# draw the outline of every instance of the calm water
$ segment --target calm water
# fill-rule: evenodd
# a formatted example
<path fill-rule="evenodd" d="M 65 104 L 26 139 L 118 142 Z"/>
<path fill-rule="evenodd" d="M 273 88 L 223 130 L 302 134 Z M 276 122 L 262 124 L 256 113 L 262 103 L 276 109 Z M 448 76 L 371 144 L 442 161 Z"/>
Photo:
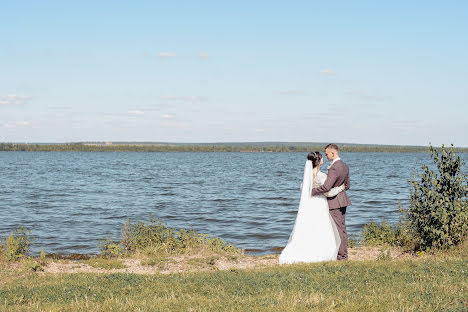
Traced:
<path fill-rule="evenodd" d="M 145 153 L 123 152 L 116 153 L 102 152 L 0 152 L 0 236 L 4 236 L 20 225 L 30 228 L 35 239 L 33 251 L 37 253 L 42 246 L 46 252 L 69 253 L 97 253 L 99 239 L 109 235 L 119 239 L 121 227 L 127 219 L 136 220 L 148 220 L 150 214 L 161 219 L 169 226 L 180 228 L 192 228 L 197 231 L 217 236 L 255 253 L 273 253 L 276 247 L 284 247 L 294 223 L 299 201 L 301 183 L 306 153 Z M 413 153 L 344 153 L 340 156 L 350 166 L 351 180 L 351 189 L 348 193 L 353 204 L 348 209 L 347 220 L 348 232 L 358 234 L 364 224 L 372 220 L 398 222 L 398 201 L 407 206 L 409 191 L 408 180 L 415 169 L 431 162 L 429 154 Z M 326 172 L 327 160 L 321 169 Z M 463 158 L 467 161 L 468 155 L 464 153 Z"/>

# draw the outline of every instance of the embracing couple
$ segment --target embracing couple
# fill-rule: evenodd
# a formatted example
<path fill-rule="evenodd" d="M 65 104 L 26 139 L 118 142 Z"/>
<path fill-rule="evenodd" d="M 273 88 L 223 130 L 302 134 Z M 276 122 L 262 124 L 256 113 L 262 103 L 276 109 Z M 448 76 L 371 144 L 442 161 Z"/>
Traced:
<path fill-rule="evenodd" d="M 328 169 L 328 175 L 320 171 L 320 167 L 323 163 L 321 152 L 313 152 L 308 154 L 304 173 L 300 203 L 294 227 L 286 247 L 282 251 L 279 260 L 280 264 L 288 263 L 330 261 L 331 260 L 344 260 L 348 259 L 347 246 L 347 237 L 345 221 L 346 206 L 352 205 L 346 193 L 350 186 L 349 168 L 340 158 L 338 152 L 338 145 L 330 144 L 325 147 L 326 157 L 331 163 Z"/>

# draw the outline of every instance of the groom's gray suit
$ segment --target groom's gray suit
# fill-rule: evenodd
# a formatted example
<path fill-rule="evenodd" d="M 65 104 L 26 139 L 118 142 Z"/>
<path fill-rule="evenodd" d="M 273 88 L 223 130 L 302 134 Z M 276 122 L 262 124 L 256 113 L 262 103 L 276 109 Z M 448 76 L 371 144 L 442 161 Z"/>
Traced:
<path fill-rule="evenodd" d="M 347 248 L 347 236 L 345 220 L 346 207 L 352 204 L 345 190 L 334 197 L 327 198 L 329 207 L 330 214 L 335 222 L 340 236 L 341 242 L 338 252 L 337 260 L 342 260 L 347 259 L 348 255 Z M 338 187 L 345 183 L 345 188 L 347 191 L 350 187 L 349 167 L 342 161 L 338 159 L 331 166 L 328 171 L 327 178 L 325 182 L 322 186 L 312 189 L 312 196 L 325 193 L 334 187 Z"/>

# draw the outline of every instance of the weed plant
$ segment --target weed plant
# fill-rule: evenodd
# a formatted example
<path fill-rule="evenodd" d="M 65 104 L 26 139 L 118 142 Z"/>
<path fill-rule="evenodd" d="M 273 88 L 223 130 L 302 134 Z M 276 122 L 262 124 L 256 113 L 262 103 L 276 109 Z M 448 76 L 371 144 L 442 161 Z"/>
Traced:
<path fill-rule="evenodd" d="M 398 234 L 399 230 L 398 230 L 397 226 L 392 226 L 385 222 L 379 223 L 373 222 L 364 225 L 362 233 L 364 245 L 373 246 L 388 245 L 393 246 L 397 244 L 398 238 Z"/>
<path fill-rule="evenodd" d="M 5 244 L 5 254 L 8 261 L 16 261 L 28 257 L 30 253 L 31 238 L 30 237 L 31 231 L 26 229 L 22 227 L 17 227 L 7 238 Z"/>
<path fill-rule="evenodd" d="M 101 240 L 98 246 L 100 250 L 100 255 L 106 258 L 110 258 L 117 257 L 123 254 L 123 250 L 124 251 L 122 246 L 119 242 L 115 242 L 110 239 L 110 237 Z"/>
<path fill-rule="evenodd" d="M 104 241 L 101 245 L 101 255 L 108 256 L 118 255 L 124 252 L 128 254 L 141 253 L 153 256 L 208 253 L 235 254 L 242 254 L 241 250 L 217 237 L 210 237 L 209 235 L 198 233 L 193 230 L 188 230 L 182 229 L 178 230 L 166 226 L 162 221 L 151 216 L 148 222 L 138 221 L 134 223 L 127 222 L 123 227 L 122 232 L 122 238 L 120 242 L 114 242 L 110 240 Z"/>
<path fill-rule="evenodd" d="M 37 272 L 44 271 L 44 266 L 41 262 L 30 257 L 23 259 L 22 263 L 22 267 L 24 271 L 31 272 Z"/>

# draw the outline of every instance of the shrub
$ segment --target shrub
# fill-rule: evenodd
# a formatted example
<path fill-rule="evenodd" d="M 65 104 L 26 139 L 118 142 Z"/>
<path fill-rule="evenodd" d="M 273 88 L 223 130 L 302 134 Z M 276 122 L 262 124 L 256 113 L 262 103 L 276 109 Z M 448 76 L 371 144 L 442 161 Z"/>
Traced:
<path fill-rule="evenodd" d="M 364 225 L 362 234 L 363 236 L 363 241 L 366 245 L 375 246 L 386 244 L 391 245 L 396 245 L 398 241 L 398 228 L 390 225 L 385 222 L 379 223 L 371 222 L 365 225 Z"/>
<path fill-rule="evenodd" d="M 44 266 L 44 264 L 45 266 L 47 261 L 46 259 L 46 255 L 43 248 L 41 248 L 40 257 L 39 255 L 39 260 L 40 264 Z"/>
<path fill-rule="evenodd" d="M 462 167 L 466 164 L 453 152 L 453 147 L 447 148 L 443 145 L 439 151 L 430 146 L 431 156 L 438 170 L 438 174 L 424 165 L 422 167 L 422 172 L 417 180 L 415 174 L 409 182 L 412 187 L 410 191 L 410 207 L 404 211 L 408 228 L 414 236 L 417 250 L 428 250 L 432 248 L 447 248 L 459 244 L 468 234 L 468 203 L 466 197 L 468 193 L 468 188 L 466 184 L 466 175 L 462 173 Z"/>
<path fill-rule="evenodd" d="M 216 237 L 211 237 L 206 234 L 202 234 L 198 233 L 193 230 L 188 230 L 182 229 L 178 231 L 165 225 L 161 220 L 151 217 L 148 223 L 140 221 L 133 224 L 128 222 L 123 226 L 121 244 L 127 251 L 131 252 L 140 251 L 153 254 L 177 254 L 193 252 L 196 253 L 203 251 L 210 251 L 228 253 L 241 253 L 241 250 L 231 245 Z"/>
<path fill-rule="evenodd" d="M 26 271 L 30 271 L 35 272 L 44 271 L 44 265 L 38 261 L 35 260 L 29 257 L 27 257 L 23 263 L 23 269 Z"/>
<path fill-rule="evenodd" d="M 108 238 L 102 239 L 99 244 L 100 254 L 101 256 L 109 258 L 116 257 L 122 254 L 123 252 L 123 247 L 117 242 L 112 241 L 109 236 Z"/>
<path fill-rule="evenodd" d="M 10 234 L 6 240 L 6 246 L 5 251 L 8 261 L 15 261 L 25 257 L 29 256 L 30 250 L 30 246 L 31 242 L 30 237 L 31 232 L 23 227 L 19 227 L 11 234 Z"/>

